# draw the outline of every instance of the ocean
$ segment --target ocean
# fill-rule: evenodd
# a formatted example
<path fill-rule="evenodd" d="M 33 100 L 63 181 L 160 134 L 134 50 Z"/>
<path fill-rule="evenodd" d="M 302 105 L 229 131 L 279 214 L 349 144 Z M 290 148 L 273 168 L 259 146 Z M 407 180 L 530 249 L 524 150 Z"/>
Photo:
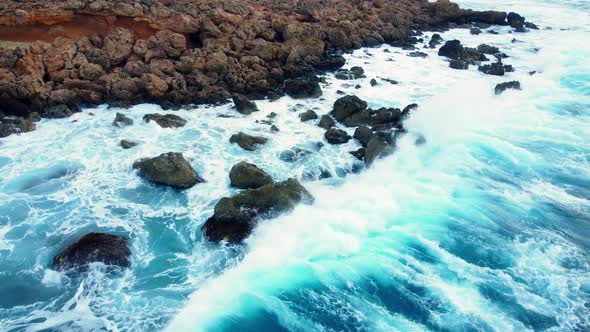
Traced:
<path fill-rule="evenodd" d="M 510 27 L 493 27 L 473 36 L 466 28 L 440 33 L 445 40 L 459 39 L 467 47 L 485 43 L 500 48 L 516 71 L 501 77 L 485 75 L 473 68 L 453 71 L 435 49 L 420 48 L 428 57 L 408 57 L 408 51 L 386 45 L 346 54 L 346 67 L 363 66 L 367 78 L 346 82 L 327 74 L 321 99 L 256 101 L 261 111 L 248 116 L 239 115 L 230 104 L 173 111 L 189 121 L 184 128 L 165 129 L 141 120 L 146 113 L 170 113 L 148 103 L 127 109 L 97 107 L 61 120 L 41 120 L 36 131 L 0 139 L 0 331 L 550 331 L 590 331 L 590 49 L 590 2 L 545 0 L 457 1 L 464 8 L 516 11 L 540 27 L 527 33 L 510 33 Z M 315 203 L 260 224 L 242 246 L 207 243 L 200 231 L 218 199 L 238 192 L 229 186 L 228 170 L 240 160 L 250 161 L 268 172 L 277 181 L 296 176 L 315 197 Z M 373 107 L 402 107 L 413 102 L 420 104 L 405 123 L 408 133 L 398 140 L 395 153 L 367 168 L 348 153 L 361 147 L 354 139 L 343 145 L 328 145 L 315 121 L 301 122 L 297 114 L 309 109 L 325 115 L 339 96 L 338 91 L 359 96 Z M 51 260 L 65 246 L 90 231 L 102 231 L 129 237 L 132 268 L 113 271 L 94 263 L 86 273 L 75 275 L 50 270 Z M 131 166 L 135 160 L 170 151 L 182 152 L 206 182 L 185 191 L 157 187 L 141 180 Z M 239 131 L 270 137 L 269 144 L 251 153 L 229 143 L 229 136 Z M 495 84 L 519 79 L 523 88 L 494 95 Z M 117 111 L 135 120 L 135 125 L 119 129 L 111 125 Z M 281 152 L 296 148 L 308 151 L 292 162 L 281 160 Z M 264 122 L 272 111 L 278 114 L 273 122 L 281 130 L 274 134 Z M 119 148 L 121 138 L 142 142 L 128 151 Z M 427 31 L 423 37 L 426 45 L 432 33 Z"/>

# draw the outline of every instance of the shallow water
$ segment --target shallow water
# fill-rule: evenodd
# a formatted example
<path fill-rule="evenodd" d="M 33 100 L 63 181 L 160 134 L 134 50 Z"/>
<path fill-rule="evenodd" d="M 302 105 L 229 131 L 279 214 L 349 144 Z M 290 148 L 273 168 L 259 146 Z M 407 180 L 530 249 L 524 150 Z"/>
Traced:
<path fill-rule="evenodd" d="M 389 47 L 360 50 L 348 56 L 347 66 L 362 65 L 368 78 L 352 82 L 337 81 L 328 75 L 321 100 L 296 101 L 286 97 L 274 102 L 257 102 L 261 112 L 242 117 L 228 105 L 175 112 L 189 121 L 181 129 L 163 129 L 140 120 L 145 113 L 162 112 L 156 105 L 141 105 L 128 109 L 89 109 L 68 119 L 41 122 L 37 131 L 0 141 L 0 294 L 0 326 L 2 330 L 225 331 L 440 331 L 585 331 L 590 329 L 590 82 L 590 4 L 586 1 L 526 1 L 460 1 L 465 7 L 516 10 L 542 28 L 526 34 L 509 34 L 507 28 L 493 28 L 501 34 L 470 35 L 468 30 L 453 30 L 442 35 L 447 40 L 457 38 L 470 47 L 485 42 L 506 51 L 517 71 L 501 78 L 483 75 L 472 66 L 469 71 L 455 71 L 432 49 L 426 59 L 407 57 L 408 52 Z M 220 197 L 233 194 L 227 175 L 232 165 L 244 158 L 262 167 L 277 180 L 298 177 L 317 199 L 313 206 L 301 206 L 292 213 L 260 225 L 244 246 L 221 246 L 204 242 L 199 230 Z M 300 123 L 298 113 L 313 107 L 320 115 L 330 111 L 339 90 L 358 95 L 373 107 L 421 104 L 405 125 L 411 132 L 400 140 L 395 154 L 358 173 L 363 166 L 346 152 L 359 148 L 355 141 L 339 147 L 323 143 L 323 131 L 312 122 Z M 82 277 L 68 276 L 48 269 L 54 254 L 87 232 L 100 230 L 130 237 L 132 268 L 108 274 L 99 263 Z M 207 182 L 182 192 L 153 186 L 139 179 L 130 166 L 137 159 L 170 151 L 181 151 Z M 227 141 L 238 130 L 268 136 L 271 141 L 258 152 L 245 152 Z M 494 96 L 494 84 L 517 78 L 524 89 Z M 296 146 L 312 152 L 291 163 L 279 159 L 280 153 Z M 110 125 L 117 110 L 136 120 L 134 126 L 121 129 Z M 270 112 L 278 113 L 275 123 L 281 131 L 275 134 L 262 122 Z M 142 145 L 124 151 L 117 145 L 122 138 L 142 141 Z M 420 134 L 427 139 L 423 146 L 413 144 Z M 327 171 L 334 177 L 313 181 Z M 398 80 L 400 85 L 392 85 L 379 78 Z M 380 81 L 374 88 L 369 85 L 371 77 Z"/>

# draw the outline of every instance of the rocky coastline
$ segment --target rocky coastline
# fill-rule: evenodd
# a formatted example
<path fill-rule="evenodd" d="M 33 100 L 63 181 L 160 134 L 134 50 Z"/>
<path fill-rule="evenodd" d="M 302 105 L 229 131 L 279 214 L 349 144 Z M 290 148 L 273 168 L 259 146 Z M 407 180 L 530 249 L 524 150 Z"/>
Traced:
<path fill-rule="evenodd" d="M 537 27 L 516 13 L 463 10 L 450 1 L 404 0 L 343 1 L 335 0 L 278 1 L 274 0 L 215 1 L 165 0 L 117 1 L 95 0 L 45 1 L 26 0 L 0 5 L 0 55 L 0 137 L 32 131 L 41 118 L 65 118 L 84 108 L 105 104 L 122 107 L 143 103 L 157 103 L 167 111 L 198 104 L 233 103 L 237 112 L 245 116 L 258 111 L 255 99 L 267 98 L 271 100 L 287 95 L 295 99 L 321 97 L 322 73 L 336 71 L 336 79 L 353 80 L 364 76 L 363 68 L 340 69 L 346 64 L 342 52 L 385 44 L 414 51 L 409 56 L 422 57 L 421 47 L 440 48 L 438 54 L 448 59 L 450 69 L 464 70 L 475 64 L 482 73 L 500 76 L 514 69 L 501 61 L 507 56 L 497 49 L 482 43 L 476 48 L 464 47 L 459 40 L 444 41 L 437 33 L 429 40 L 423 40 L 422 31 L 442 31 L 452 28 L 468 28 L 474 35 L 493 25 L 510 26 L 514 32 L 521 33 Z M 231 197 L 224 197 L 215 205 L 214 214 L 201 226 L 204 237 L 213 242 L 239 243 L 247 237 L 260 219 L 271 218 L 291 210 L 298 204 L 311 204 L 314 198 L 295 178 L 277 182 L 257 165 L 239 162 L 230 171 L 231 186 L 243 190 Z M 369 109 L 367 102 L 352 94 L 335 99 L 331 113 L 320 115 L 311 110 L 299 114 L 302 122 L 317 120 L 317 125 L 325 130 L 324 139 L 328 144 L 343 144 L 355 138 L 362 147 L 349 153 L 369 166 L 378 159 L 394 152 L 396 139 L 406 133 L 402 122 L 419 107 L 413 103 L 403 108 Z M 65 269 L 97 261 L 127 268 L 130 254 L 125 238 L 98 233 L 91 233 L 58 254 L 53 261 L 53 268 Z M 205 181 L 178 151 L 139 160 L 132 165 L 140 177 L 154 184 L 185 190 Z M 270 139 L 239 132 L 230 137 L 230 142 L 249 152 L 255 151 Z M 145 114 L 143 121 L 153 121 L 165 129 L 185 126 L 186 120 L 174 114 Z M 132 120 L 117 112 L 112 125 L 119 127 L 134 125 Z M 499 95 L 507 89 L 520 89 L 520 82 L 499 83 L 494 92 Z M 34 42 L 22 28 L 44 30 Z M 120 144 L 123 149 L 130 149 L 140 143 L 123 139 Z M 72 27 L 83 17 L 93 29 Z M 354 128 L 354 136 L 347 133 L 346 128 Z M 423 138 L 416 141 L 417 146 L 426 142 Z M 494 58 L 494 64 L 480 64 Z M 110 253 L 109 245 L 117 249 Z"/>

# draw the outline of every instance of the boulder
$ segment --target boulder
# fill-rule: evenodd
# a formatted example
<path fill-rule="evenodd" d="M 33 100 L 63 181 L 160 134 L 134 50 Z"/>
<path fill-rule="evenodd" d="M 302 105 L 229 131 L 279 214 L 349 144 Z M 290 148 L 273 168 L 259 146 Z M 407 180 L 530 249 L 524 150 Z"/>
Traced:
<path fill-rule="evenodd" d="M 484 54 L 489 54 L 491 55 L 499 53 L 500 51 L 498 47 L 491 46 L 486 44 L 480 44 L 477 48 L 478 51 Z"/>
<path fill-rule="evenodd" d="M 508 65 L 503 65 L 503 63 L 499 61 L 498 62 L 481 66 L 477 67 L 479 71 L 484 73 L 485 74 L 497 76 L 502 76 L 508 71 L 513 71 L 512 66 Z"/>
<path fill-rule="evenodd" d="M 123 149 L 129 149 L 135 146 L 139 145 L 139 143 L 138 142 L 124 139 L 120 141 L 120 144 Z"/>
<path fill-rule="evenodd" d="M 148 73 L 150 74 L 144 74 L 141 78 L 141 83 L 147 92 L 149 96 L 157 98 L 161 97 L 165 95 L 169 88 L 169 87 L 166 81 L 154 74 Z"/>
<path fill-rule="evenodd" d="M 332 128 L 328 130 L 327 130 L 324 136 L 328 143 L 336 145 L 340 144 L 344 144 L 348 142 L 351 138 L 351 136 L 345 131 L 340 129 Z"/>
<path fill-rule="evenodd" d="M 237 111 L 242 114 L 247 115 L 251 114 L 251 113 L 259 111 L 259 110 L 255 103 L 251 101 L 246 97 L 242 95 L 236 95 L 232 97 L 233 101 Z"/>
<path fill-rule="evenodd" d="M 80 78 L 91 81 L 95 80 L 99 78 L 106 73 L 105 72 L 104 70 L 100 65 L 92 63 L 86 63 L 80 67 L 79 74 Z"/>
<path fill-rule="evenodd" d="M 42 115 L 46 118 L 53 119 L 67 118 L 73 114 L 69 107 L 67 105 L 62 104 L 58 105 L 52 106 L 46 109 L 44 114 Z"/>
<path fill-rule="evenodd" d="M 215 205 L 213 216 L 208 219 L 202 228 L 204 234 L 208 240 L 216 242 L 225 241 L 232 243 L 237 243 L 243 241 L 251 232 L 260 218 L 271 218 L 283 213 L 291 211 L 298 203 L 310 204 L 314 201 L 313 197 L 296 179 L 289 179 L 285 181 L 266 185 L 256 189 L 249 189 L 231 197 L 224 197 Z"/>
<path fill-rule="evenodd" d="M 358 148 L 360 149 L 353 151 L 348 152 L 357 159 L 363 161 L 366 150 L 365 148 Z"/>
<path fill-rule="evenodd" d="M 254 189 L 273 183 L 272 178 L 265 172 L 253 164 L 242 161 L 233 166 L 230 171 L 229 175 L 230 181 L 231 186 L 240 189 Z"/>
<path fill-rule="evenodd" d="M 311 110 L 307 110 L 299 115 L 300 118 L 302 122 L 304 122 L 316 119 L 318 118 L 318 116 L 315 111 Z"/>
<path fill-rule="evenodd" d="M 145 122 L 155 121 L 160 127 L 165 128 L 175 128 L 182 127 L 186 125 L 187 121 L 179 116 L 172 114 L 166 114 L 164 115 L 155 113 L 153 114 L 146 114 L 143 118 Z"/>
<path fill-rule="evenodd" d="M 502 94 L 505 90 L 510 89 L 521 90 L 521 85 L 519 81 L 510 81 L 508 82 L 500 83 L 495 86 L 495 94 L 498 95 Z"/>
<path fill-rule="evenodd" d="M 367 103 L 359 98 L 353 95 L 348 95 L 338 99 L 334 104 L 333 109 L 330 114 L 338 121 L 341 122 L 348 117 L 367 108 Z"/>
<path fill-rule="evenodd" d="M 61 271 L 84 266 L 91 263 L 98 262 L 108 265 L 113 265 L 127 268 L 130 264 L 129 257 L 131 253 L 127 245 L 127 240 L 123 237 L 115 235 L 100 233 L 89 233 L 73 244 L 67 247 L 53 258 L 52 268 Z"/>
<path fill-rule="evenodd" d="M 285 82 L 285 93 L 291 97 L 295 99 L 312 98 L 316 98 L 322 96 L 322 91 L 320 86 L 318 82 L 307 80 L 289 80 Z"/>
<path fill-rule="evenodd" d="M 459 40 L 450 40 L 445 43 L 439 50 L 438 55 L 440 56 L 444 56 L 451 59 L 461 59 L 463 56 L 464 49 Z"/>
<path fill-rule="evenodd" d="M 353 137 L 359 141 L 363 147 L 367 147 L 367 145 L 373 135 L 373 132 L 369 127 L 365 126 L 359 126 L 355 131 Z"/>
<path fill-rule="evenodd" d="M 239 145 L 243 149 L 248 151 L 252 151 L 257 150 L 258 146 L 266 144 L 268 140 L 268 138 L 260 136 L 254 136 L 243 133 L 242 131 L 237 134 L 235 134 L 230 137 L 230 143 L 235 143 Z"/>
<path fill-rule="evenodd" d="M 205 182 L 192 167 L 188 161 L 183 157 L 182 153 L 168 152 L 170 153 L 164 153 L 154 158 L 147 158 L 139 160 L 133 164 L 133 169 L 139 169 L 139 175 L 144 178 L 154 183 L 161 185 L 169 186 L 176 189 L 188 189 L 199 183 Z"/>
<path fill-rule="evenodd" d="M 462 60 L 456 59 L 454 59 L 449 62 L 449 67 L 453 69 L 462 70 L 466 70 L 469 68 L 469 64 L 466 62 Z"/>
<path fill-rule="evenodd" d="M 25 119 L 21 117 L 11 116 L 7 116 L 0 119 L 0 137 L 6 137 L 12 134 L 18 134 L 33 131 L 36 127 L 34 123 L 31 119 Z"/>
<path fill-rule="evenodd" d="M 513 28 L 520 29 L 518 28 L 523 28 L 525 23 L 525 18 L 518 14 L 513 12 L 511 12 L 507 14 L 507 21 L 509 25 Z"/>
<path fill-rule="evenodd" d="M 334 120 L 328 115 L 322 115 L 322 116 L 318 124 L 318 126 L 322 128 L 327 130 L 331 128 L 336 124 Z"/>
<path fill-rule="evenodd" d="M 185 51 L 187 45 L 185 37 L 181 34 L 177 33 L 167 30 L 163 30 L 158 32 L 154 35 L 149 38 L 147 42 L 147 47 L 150 49 L 158 49 L 163 51 L 168 57 L 173 58 L 177 58 L 181 56 Z"/>
<path fill-rule="evenodd" d="M 440 34 L 436 33 L 434 33 L 431 38 L 429 42 L 429 46 L 430 48 L 434 48 L 443 42 L 443 39 Z"/>
<path fill-rule="evenodd" d="M 334 55 L 324 59 L 314 66 L 318 69 L 321 70 L 329 71 L 336 70 L 344 66 L 346 62 L 345 58 L 341 55 Z"/>
<path fill-rule="evenodd" d="M 133 125 L 134 121 L 130 118 L 121 113 L 116 113 L 116 116 L 113 122 L 113 126 L 120 127 L 128 126 Z"/>
<path fill-rule="evenodd" d="M 377 159 L 388 155 L 393 153 L 393 138 L 390 132 L 376 132 L 371 138 L 367 145 L 364 156 L 365 165 L 369 166 Z"/>

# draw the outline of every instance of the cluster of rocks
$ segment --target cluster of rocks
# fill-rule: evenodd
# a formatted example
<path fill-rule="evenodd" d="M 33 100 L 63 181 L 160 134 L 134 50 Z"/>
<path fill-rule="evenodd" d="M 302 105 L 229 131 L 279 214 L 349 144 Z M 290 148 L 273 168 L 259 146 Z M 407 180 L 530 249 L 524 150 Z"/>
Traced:
<path fill-rule="evenodd" d="M 88 0 L 55 2 L 24 0 L 0 5 L 0 26 L 15 26 L 40 23 L 50 25 L 81 15 L 131 18 L 148 24 L 157 32 L 146 38 L 139 38 L 138 32 L 115 26 L 104 36 L 96 34 L 73 39 L 59 37 L 49 42 L 34 42 L 27 48 L 0 50 L 0 135 L 30 131 L 39 117 L 64 118 L 79 110 L 80 105 L 112 104 L 127 105 L 143 102 L 157 102 L 167 109 L 193 103 L 209 103 L 225 101 L 232 96 L 237 111 L 246 115 L 259 110 L 245 95 L 275 97 L 283 93 L 295 98 L 320 97 L 322 93 L 316 74 L 320 71 L 341 69 L 345 62 L 335 51 L 377 46 L 384 43 L 409 49 L 421 40 L 415 30 L 448 28 L 453 24 L 470 23 L 509 25 L 518 30 L 534 27 L 519 16 L 503 12 L 462 10 L 456 4 L 443 0 L 432 3 L 427 0 L 387 0 L 379 1 L 307 0 L 294 2 L 271 0 L 216 1 L 168 0 L 132 1 Z M 241 161 L 230 169 L 230 184 L 241 191 L 234 196 L 222 198 L 215 206 L 213 214 L 202 227 L 203 234 L 210 241 L 242 242 L 261 219 L 271 218 L 291 210 L 299 203 L 311 204 L 314 197 L 295 179 L 278 182 L 256 165 Z M 326 130 L 324 137 L 329 144 L 343 144 L 354 138 L 363 146 L 350 154 L 370 165 L 378 158 L 393 153 L 396 138 L 405 132 L 401 121 L 418 105 L 409 105 L 402 110 L 395 108 L 369 109 L 367 103 L 355 96 L 344 96 L 336 101 L 331 112 L 320 117 L 312 110 L 301 114 L 301 121 L 319 120 L 317 125 Z M 112 234 L 90 233 L 55 256 L 52 267 L 62 270 L 95 262 L 128 267 L 130 252 L 126 238 Z M 181 153 L 169 152 L 156 157 L 139 160 L 132 165 L 141 177 L 153 183 L 181 190 L 190 188 L 205 181 Z M 484 50 L 462 49 L 455 43 L 445 47 L 444 55 L 471 64 L 481 61 Z M 187 121 L 173 114 L 146 114 L 143 121 L 154 122 L 164 128 L 183 127 Z M 239 132 L 230 141 L 251 152 L 266 143 L 268 138 Z M 361 67 L 336 73 L 338 79 L 357 79 L 365 75 Z M 133 125 L 132 119 L 118 113 L 112 125 L 119 127 Z M 443 41 L 440 35 L 431 39 L 429 46 L 434 48 Z M 132 148 L 137 142 L 121 140 L 122 148 Z M 355 128 L 353 137 L 343 128 Z M 285 161 L 294 157 L 285 155 Z"/>
<path fill-rule="evenodd" d="M 449 1 L 406 0 L 358 1 L 331 0 L 279 1 L 275 0 L 179 1 L 156 0 L 144 1 L 87 0 L 61 1 L 22 0 L 0 4 L 0 29 L 42 25 L 55 26 L 79 17 L 100 17 L 113 26 L 108 33 L 77 36 L 73 38 L 57 37 L 31 43 L 29 47 L 0 50 L 0 111 L 3 119 L 0 131 L 4 134 L 31 131 L 38 116 L 50 118 L 65 117 L 78 111 L 80 105 L 112 104 L 127 105 L 144 102 L 155 102 L 166 108 L 179 107 L 186 104 L 224 102 L 233 94 L 271 97 L 286 93 L 295 98 L 316 97 L 321 93 L 315 77 L 317 72 L 340 69 L 345 60 L 335 52 L 388 43 L 395 46 L 412 47 L 417 41 L 415 29 L 444 29 L 456 24 L 475 22 L 490 24 L 519 24 L 517 17 L 503 12 L 463 10 Z M 338 73 L 341 78 L 359 77 L 362 73 L 351 71 Z M 118 25 L 121 18 L 138 23 L 123 27 Z M 63 26 L 63 36 L 75 35 L 69 26 Z M 139 23 L 149 25 L 149 31 L 138 31 Z"/>

